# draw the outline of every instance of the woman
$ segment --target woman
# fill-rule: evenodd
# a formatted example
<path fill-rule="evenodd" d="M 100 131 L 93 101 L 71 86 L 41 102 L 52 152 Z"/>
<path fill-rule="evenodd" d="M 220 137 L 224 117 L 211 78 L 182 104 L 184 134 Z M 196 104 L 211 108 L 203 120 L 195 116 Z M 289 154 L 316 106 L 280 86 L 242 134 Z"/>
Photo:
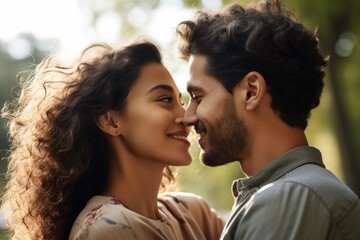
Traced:
<path fill-rule="evenodd" d="M 84 50 L 79 60 L 71 67 L 65 67 L 57 64 L 51 59 L 43 61 L 29 80 L 23 83 L 20 97 L 14 105 L 4 110 L 3 115 L 10 119 L 9 125 L 12 147 L 9 159 L 9 180 L 3 200 L 3 209 L 9 211 L 9 227 L 14 239 L 213 239 L 219 238 L 224 221 L 216 215 L 201 198 L 194 195 L 181 193 L 172 193 L 158 195 L 159 187 L 174 180 L 171 170 L 168 166 L 180 166 L 190 164 L 191 160 L 188 150 L 190 144 L 187 139 L 190 129 L 182 124 L 183 108 L 180 94 L 170 74 L 161 63 L 161 57 L 157 47 L 148 42 L 138 42 L 121 49 L 114 49 L 104 44 L 93 45 Z"/>

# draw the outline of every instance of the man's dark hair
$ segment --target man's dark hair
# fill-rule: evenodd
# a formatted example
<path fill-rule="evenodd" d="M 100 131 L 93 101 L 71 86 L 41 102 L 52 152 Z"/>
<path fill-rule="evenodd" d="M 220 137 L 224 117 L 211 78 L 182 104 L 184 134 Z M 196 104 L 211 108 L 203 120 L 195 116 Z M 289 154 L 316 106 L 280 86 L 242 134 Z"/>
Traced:
<path fill-rule="evenodd" d="M 204 55 L 207 59 L 206 73 L 216 78 L 230 93 L 246 74 L 252 71 L 256 71 L 263 75 L 267 85 L 267 90 L 272 96 L 272 108 L 278 113 L 282 120 L 291 126 L 305 129 L 311 110 L 319 105 L 321 93 L 324 85 L 323 81 L 327 60 L 320 52 L 316 33 L 308 30 L 291 15 L 291 13 L 282 9 L 278 0 L 265 0 L 244 8 L 238 4 L 234 4 L 217 13 L 198 11 L 193 20 L 181 22 L 177 28 L 177 33 L 180 38 L 179 50 L 182 58 L 187 59 L 192 55 L 197 54 Z"/>

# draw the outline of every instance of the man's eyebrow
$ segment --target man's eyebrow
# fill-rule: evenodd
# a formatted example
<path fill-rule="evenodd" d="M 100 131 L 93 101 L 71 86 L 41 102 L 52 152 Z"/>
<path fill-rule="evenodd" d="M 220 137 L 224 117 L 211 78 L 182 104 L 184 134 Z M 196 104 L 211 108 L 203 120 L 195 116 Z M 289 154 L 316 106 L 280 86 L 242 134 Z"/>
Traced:
<path fill-rule="evenodd" d="M 147 95 L 148 94 L 156 90 L 161 89 L 171 92 L 174 92 L 174 90 L 171 86 L 162 84 L 158 84 L 160 85 L 157 85 L 153 87 L 149 90 L 147 91 Z"/>
<path fill-rule="evenodd" d="M 200 87 L 192 85 L 188 85 L 187 88 L 187 90 L 189 93 L 197 91 L 202 91 L 204 90 Z"/>

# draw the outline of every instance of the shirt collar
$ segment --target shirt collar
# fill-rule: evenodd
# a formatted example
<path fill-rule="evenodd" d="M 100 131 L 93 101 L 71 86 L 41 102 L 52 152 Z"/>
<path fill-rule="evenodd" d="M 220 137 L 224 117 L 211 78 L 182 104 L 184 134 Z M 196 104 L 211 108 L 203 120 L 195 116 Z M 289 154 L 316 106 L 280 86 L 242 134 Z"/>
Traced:
<path fill-rule="evenodd" d="M 325 167 L 323 163 L 321 154 L 319 150 L 313 147 L 306 146 L 302 146 L 293 149 L 285 153 L 262 169 L 258 173 L 253 176 L 239 179 L 234 181 L 232 187 L 233 196 L 237 197 L 240 191 L 251 188 L 258 187 L 262 186 L 270 182 L 272 182 L 281 177 L 290 171 L 302 165 L 310 163 L 319 165 Z"/>

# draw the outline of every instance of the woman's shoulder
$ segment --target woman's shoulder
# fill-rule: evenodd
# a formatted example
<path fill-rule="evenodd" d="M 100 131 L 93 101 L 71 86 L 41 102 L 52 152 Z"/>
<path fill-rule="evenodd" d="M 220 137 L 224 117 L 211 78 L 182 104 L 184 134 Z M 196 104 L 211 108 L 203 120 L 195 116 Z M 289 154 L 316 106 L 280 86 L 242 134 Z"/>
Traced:
<path fill-rule="evenodd" d="M 222 229 L 225 223 L 223 218 L 218 215 L 213 208 L 211 208 L 207 201 L 200 196 L 192 193 L 178 192 L 172 192 L 168 193 L 164 193 L 159 195 L 159 202 L 165 205 L 174 216 L 175 214 L 177 219 L 182 219 L 187 222 L 194 227 L 195 225 L 199 227 L 204 235 L 206 239 L 219 239 Z"/>
<path fill-rule="evenodd" d="M 192 193 L 184 192 L 167 192 L 165 193 L 159 194 L 159 201 L 162 202 L 170 204 L 175 204 L 182 208 L 191 209 L 195 207 L 200 205 L 204 205 L 205 207 L 209 207 L 208 203 L 200 196 Z"/>
<path fill-rule="evenodd" d="M 131 239 L 136 237 L 136 232 L 133 227 L 132 223 L 136 217 L 135 213 L 130 211 L 120 203 L 115 200 L 114 198 L 105 196 L 95 196 L 90 199 L 85 207 L 78 216 L 72 227 L 69 239 L 114 239 L 121 237 Z"/>

